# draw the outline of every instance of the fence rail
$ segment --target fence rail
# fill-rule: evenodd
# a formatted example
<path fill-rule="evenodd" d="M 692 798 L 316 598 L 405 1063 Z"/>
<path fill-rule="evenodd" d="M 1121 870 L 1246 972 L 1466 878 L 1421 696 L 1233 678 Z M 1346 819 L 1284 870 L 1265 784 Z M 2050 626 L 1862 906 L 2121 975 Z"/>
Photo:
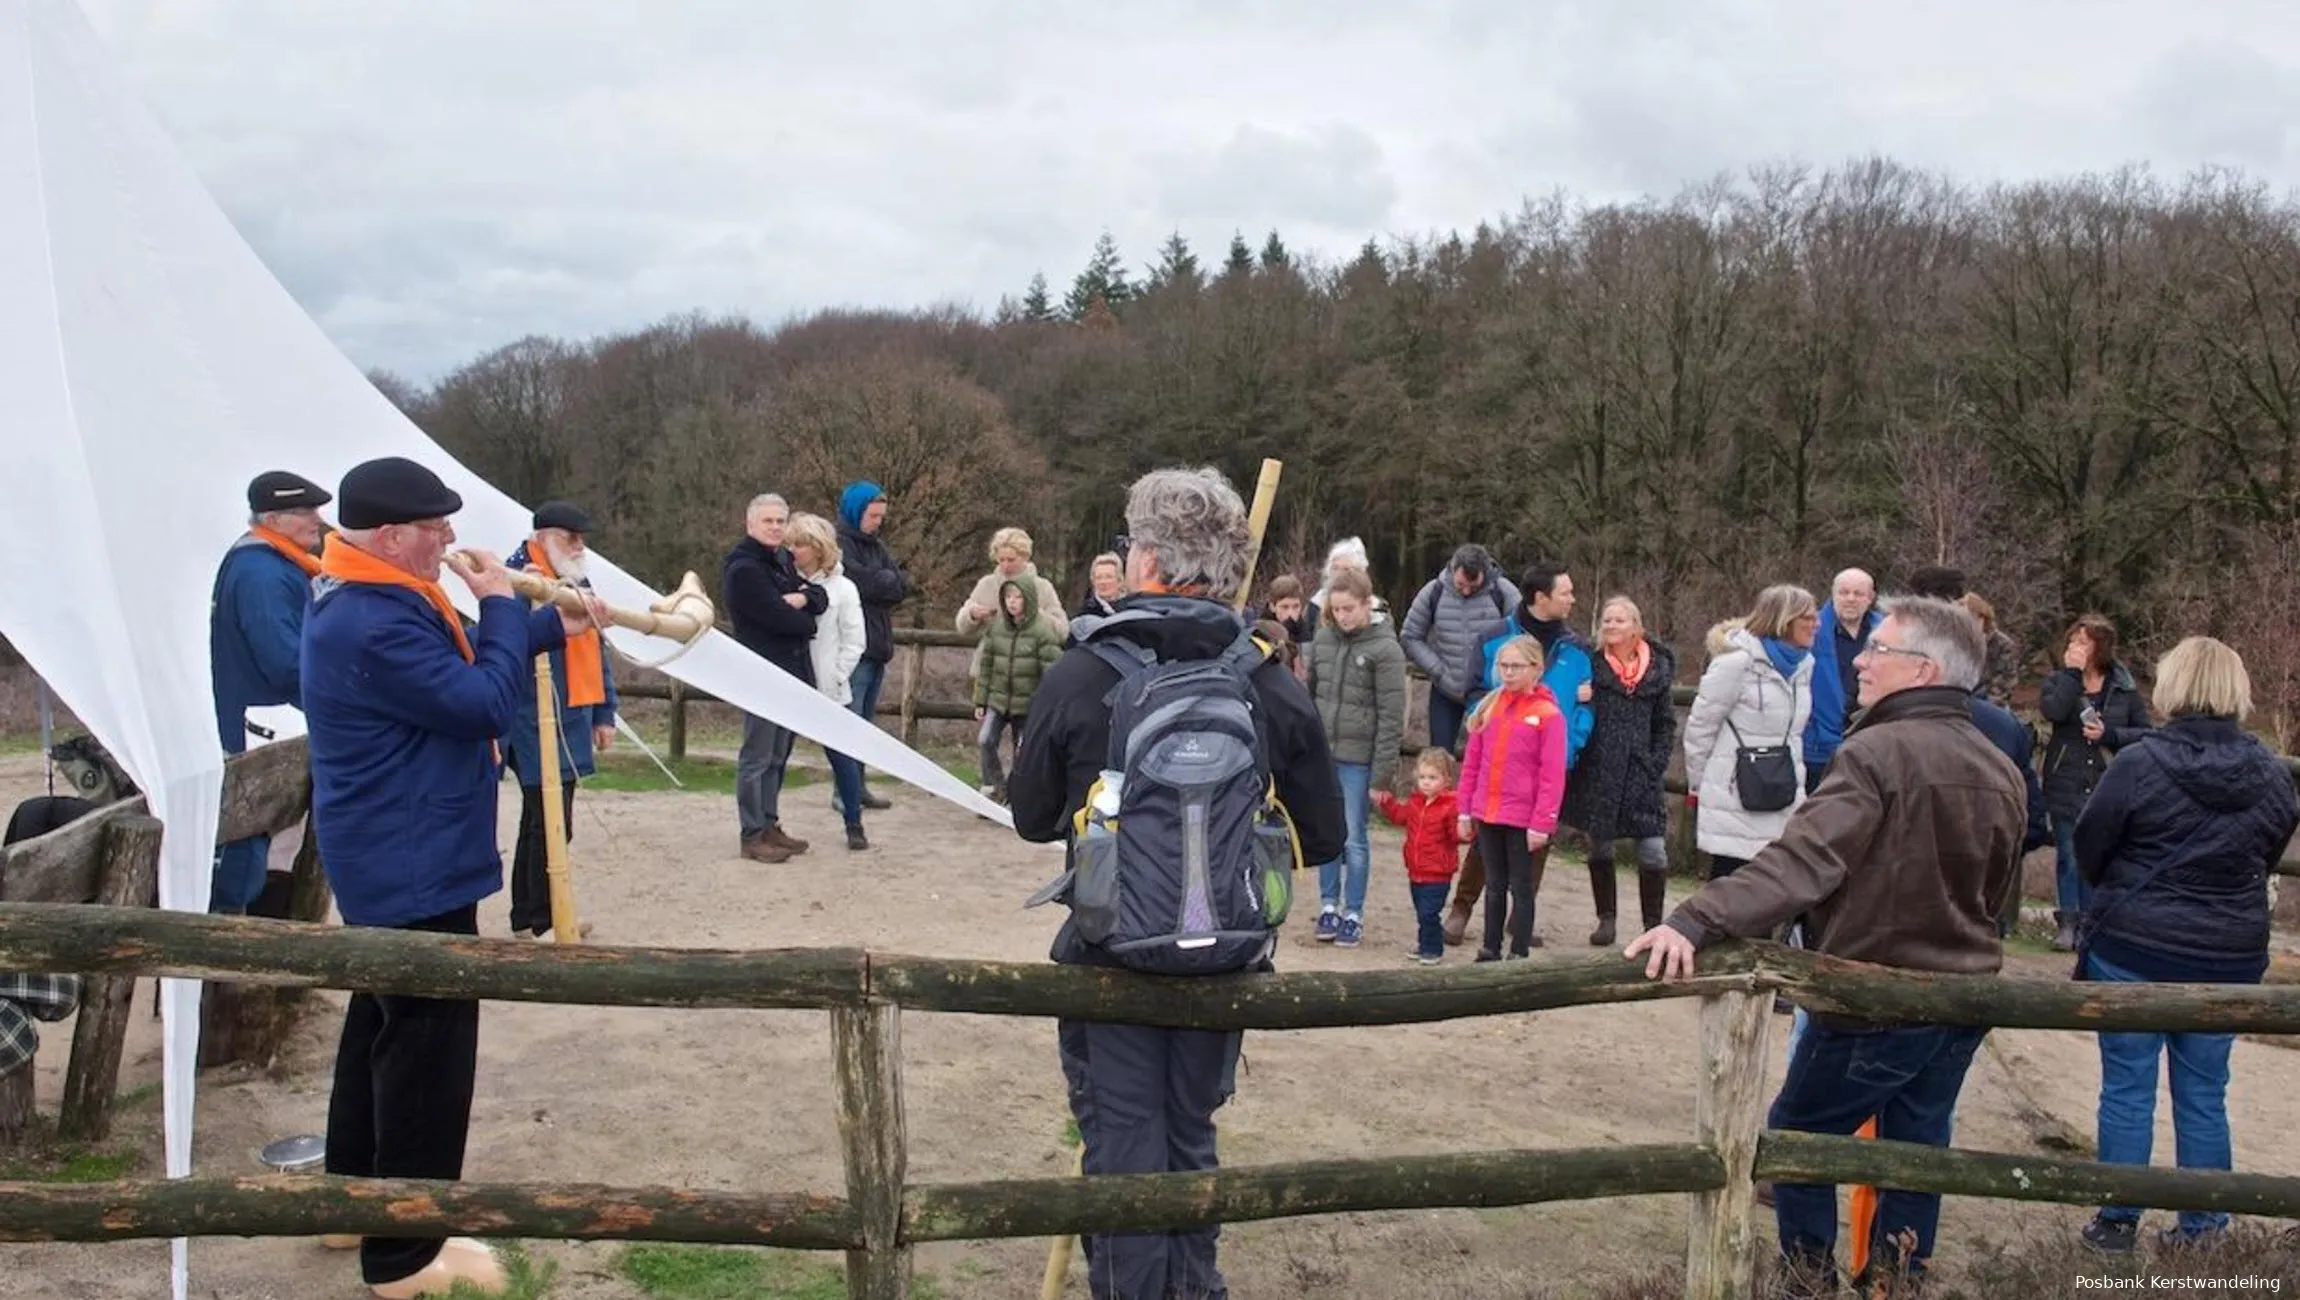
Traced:
<path fill-rule="evenodd" d="M 1175 981 L 1109 970 L 883 954 L 863 949 L 732 951 L 561 946 L 78 905 L 0 904 L 0 968 L 233 979 L 240 982 L 598 1005 L 820 1009 L 831 1014 L 847 1192 L 733 1193 L 586 1184 L 429 1183 L 308 1177 L 204 1178 L 81 1185 L 0 1184 L 0 1239 L 24 1241 L 376 1232 L 715 1242 L 847 1251 L 850 1297 L 905 1297 L 916 1242 L 1162 1229 L 1349 1211 L 1516 1204 L 1629 1195 L 1694 1194 L 1686 1294 L 1704 1299 L 1748 1295 L 1754 1256 L 1750 1179 L 1824 1180 L 2012 1199 L 2300 1215 L 2300 1178 L 2150 1169 L 1759 1130 L 1759 1091 L 1774 993 L 1785 990 L 1807 1006 L 1876 1019 L 2051 1028 L 2300 1033 L 2300 987 L 2096 985 L 1894 971 L 1756 943 L 1704 952 L 1694 979 L 1660 984 L 1612 954 L 1427 970 L 1272 974 Z M 903 1010 L 1084 1018 L 1205 1028 L 1286 1028 L 1405 1023 L 1678 996 L 1704 1000 L 1694 1143 L 1301 1162 L 1194 1173 L 908 1184 L 899 1033 Z"/>

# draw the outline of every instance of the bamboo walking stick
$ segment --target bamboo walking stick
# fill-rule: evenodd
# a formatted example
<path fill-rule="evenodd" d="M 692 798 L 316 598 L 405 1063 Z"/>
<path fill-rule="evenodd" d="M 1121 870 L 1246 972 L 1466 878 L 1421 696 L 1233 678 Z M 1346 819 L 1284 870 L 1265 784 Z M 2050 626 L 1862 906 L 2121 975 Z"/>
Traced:
<path fill-rule="evenodd" d="M 1233 609 L 1241 612 L 1249 602 L 1259 558 L 1283 468 L 1280 460 L 1265 458 L 1262 464 L 1249 516 L 1250 540 L 1244 576 L 1234 600 Z"/>
<path fill-rule="evenodd" d="M 547 881 L 554 939 L 559 944 L 577 944 L 581 939 L 568 858 L 560 754 L 560 714 L 549 653 L 535 656 L 539 758 L 542 789 Z"/>

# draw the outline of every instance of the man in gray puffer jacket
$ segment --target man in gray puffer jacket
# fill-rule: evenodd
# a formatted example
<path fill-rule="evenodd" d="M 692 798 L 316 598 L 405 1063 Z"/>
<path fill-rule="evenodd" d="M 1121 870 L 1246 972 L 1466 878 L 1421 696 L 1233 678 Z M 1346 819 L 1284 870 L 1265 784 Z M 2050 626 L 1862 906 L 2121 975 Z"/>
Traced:
<path fill-rule="evenodd" d="M 1502 572 L 1485 547 L 1469 543 L 1456 549 L 1445 571 L 1425 585 L 1409 607 L 1400 634 L 1405 654 L 1430 680 L 1429 720 L 1432 745 L 1457 752 L 1457 742 L 1466 711 L 1465 700 L 1477 684 L 1465 679 L 1480 632 L 1518 607 L 1521 592 Z"/>

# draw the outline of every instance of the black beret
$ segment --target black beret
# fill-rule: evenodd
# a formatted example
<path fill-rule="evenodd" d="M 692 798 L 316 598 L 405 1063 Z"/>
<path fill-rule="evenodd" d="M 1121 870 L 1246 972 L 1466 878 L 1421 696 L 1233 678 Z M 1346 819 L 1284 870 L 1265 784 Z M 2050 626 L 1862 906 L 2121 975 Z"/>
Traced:
<path fill-rule="evenodd" d="M 339 493 L 338 522 L 344 529 L 366 529 L 452 515 L 463 507 L 462 499 L 428 468 L 402 457 L 384 457 L 354 466 L 343 478 Z"/>
<path fill-rule="evenodd" d="M 292 472 L 276 470 L 259 474 L 249 484 L 247 493 L 250 512 L 254 514 L 323 506 L 334 498 L 324 488 Z"/>
<path fill-rule="evenodd" d="M 592 530 L 592 522 L 578 507 L 567 501 L 549 501 L 538 507 L 533 514 L 532 525 L 535 529 L 555 528 L 578 534 L 589 534 Z"/>

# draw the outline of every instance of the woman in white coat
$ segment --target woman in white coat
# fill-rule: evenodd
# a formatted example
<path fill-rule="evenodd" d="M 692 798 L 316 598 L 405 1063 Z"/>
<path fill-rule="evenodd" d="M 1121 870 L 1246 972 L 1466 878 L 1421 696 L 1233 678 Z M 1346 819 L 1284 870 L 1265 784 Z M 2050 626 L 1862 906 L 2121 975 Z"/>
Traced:
<path fill-rule="evenodd" d="M 1684 729 L 1686 770 L 1697 794 L 1697 846 L 1711 856 L 1711 879 L 1730 874 L 1781 834 L 1805 790 L 1801 737 L 1810 713 L 1813 671 L 1810 653 L 1819 621 L 1816 601 L 1810 592 L 1790 584 L 1766 588 L 1747 619 L 1721 625 L 1710 633 L 1712 658 L 1699 686 Z"/>
<path fill-rule="evenodd" d="M 844 708 L 851 700 L 850 679 L 864 652 L 866 635 L 859 590 L 843 573 L 842 556 L 832 524 L 822 517 L 804 513 L 793 515 L 786 529 L 786 542 L 804 579 L 825 589 L 830 604 L 819 617 L 809 646 L 816 689 Z M 848 756 L 825 748 L 834 779 L 834 802 L 844 819 L 847 847 L 855 852 L 869 848 L 861 820 L 863 787 L 862 764 Z"/>

